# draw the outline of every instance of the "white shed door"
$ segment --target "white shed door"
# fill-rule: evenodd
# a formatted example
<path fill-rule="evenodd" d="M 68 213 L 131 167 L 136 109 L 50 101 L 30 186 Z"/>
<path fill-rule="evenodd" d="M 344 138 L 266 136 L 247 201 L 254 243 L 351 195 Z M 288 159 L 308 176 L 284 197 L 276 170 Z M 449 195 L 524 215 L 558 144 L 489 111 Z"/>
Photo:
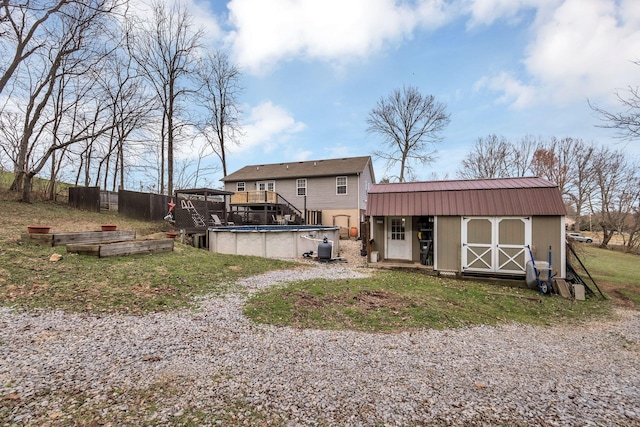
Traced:
<path fill-rule="evenodd" d="M 386 254 L 385 258 L 392 259 L 407 260 L 411 260 L 411 219 L 402 217 L 390 217 L 387 219 L 386 236 Z"/>
<path fill-rule="evenodd" d="M 531 243 L 531 219 L 527 217 L 463 217 L 462 226 L 462 267 L 464 271 L 490 272 L 524 274 L 527 260 L 529 260 L 528 247 Z"/>

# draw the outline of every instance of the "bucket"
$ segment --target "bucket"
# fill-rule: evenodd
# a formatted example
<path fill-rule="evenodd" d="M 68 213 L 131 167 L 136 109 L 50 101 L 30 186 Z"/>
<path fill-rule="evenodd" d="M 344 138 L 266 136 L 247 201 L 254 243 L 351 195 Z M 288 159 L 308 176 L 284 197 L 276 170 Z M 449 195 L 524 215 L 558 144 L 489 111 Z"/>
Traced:
<path fill-rule="evenodd" d="M 378 261 L 378 251 L 372 251 L 371 254 L 371 262 L 373 263 L 377 263 Z"/>

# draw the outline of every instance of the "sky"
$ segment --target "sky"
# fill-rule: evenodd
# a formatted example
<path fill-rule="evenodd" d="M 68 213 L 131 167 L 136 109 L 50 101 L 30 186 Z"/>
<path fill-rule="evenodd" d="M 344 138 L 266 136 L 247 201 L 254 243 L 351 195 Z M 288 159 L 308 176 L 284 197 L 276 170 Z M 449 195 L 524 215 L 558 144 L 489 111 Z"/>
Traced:
<path fill-rule="evenodd" d="M 411 86 L 445 104 L 452 119 L 441 136 L 435 163 L 417 170 L 417 180 L 454 179 L 461 163 L 478 138 L 496 133 L 514 141 L 527 135 L 539 137 L 573 137 L 623 150 L 640 159 L 640 141 L 623 141 L 611 130 L 598 127 L 604 123 L 589 107 L 588 101 L 612 112 L 622 109 L 614 93 L 640 85 L 640 66 L 632 62 L 640 60 L 640 0 L 410 0 L 188 0 L 211 45 L 225 49 L 242 73 L 241 107 L 244 132 L 239 145 L 232 147 L 227 166 L 229 173 L 249 165 L 369 155 L 381 147 L 382 137 L 367 133 L 366 117 L 380 99 L 405 86 Z M 382 161 L 374 160 L 376 179 L 399 174 L 398 170 L 386 171 Z"/>

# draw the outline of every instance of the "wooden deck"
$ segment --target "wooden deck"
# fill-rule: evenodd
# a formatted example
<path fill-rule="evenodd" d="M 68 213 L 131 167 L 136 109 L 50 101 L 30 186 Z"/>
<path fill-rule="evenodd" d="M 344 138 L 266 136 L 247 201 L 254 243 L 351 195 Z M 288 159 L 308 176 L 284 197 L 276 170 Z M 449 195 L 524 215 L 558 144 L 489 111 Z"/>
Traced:
<path fill-rule="evenodd" d="M 278 204 L 278 195 L 276 192 L 263 190 L 254 190 L 252 191 L 237 192 L 232 195 L 230 200 L 230 204 L 234 205 L 239 204 L 243 205 L 252 204 Z"/>

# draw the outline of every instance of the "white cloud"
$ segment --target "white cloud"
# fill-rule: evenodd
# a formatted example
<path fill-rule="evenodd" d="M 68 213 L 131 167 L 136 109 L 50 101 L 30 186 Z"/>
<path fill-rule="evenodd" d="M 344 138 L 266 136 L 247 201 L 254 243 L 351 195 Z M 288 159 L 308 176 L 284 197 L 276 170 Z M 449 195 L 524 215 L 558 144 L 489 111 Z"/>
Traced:
<path fill-rule="evenodd" d="M 497 101 L 511 103 L 512 107 L 521 108 L 537 103 L 551 102 L 556 105 L 565 105 L 588 98 L 613 100 L 614 89 L 638 83 L 638 67 L 630 62 L 640 59 L 640 3 L 635 0 L 567 0 L 559 4 L 552 0 L 539 3 L 536 19 L 531 29 L 532 37 L 522 59 L 526 73 L 517 76 L 513 71 L 502 71 L 493 76 L 481 78 L 476 88 L 484 87 L 504 94 Z M 475 8 L 472 20 L 489 23 L 501 16 L 516 16 L 519 8 L 534 5 L 535 1 L 519 1 L 510 6 L 506 0 L 474 1 Z M 491 5 L 496 9 L 492 15 L 488 13 Z"/>
<path fill-rule="evenodd" d="M 481 90 L 485 88 L 498 92 L 503 92 L 496 100 L 497 103 L 510 104 L 513 108 L 520 109 L 531 106 L 536 100 L 536 88 L 522 83 L 510 74 L 506 72 L 502 72 L 494 76 L 481 78 L 475 85 L 475 90 Z"/>
<path fill-rule="evenodd" d="M 301 150 L 303 151 L 296 151 L 296 153 L 294 153 L 294 158 L 292 158 L 296 161 L 305 161 L 310 159 L 314 152 L 306 150 Z"/>
<path fill-rule="evenodd" d="M 270 0 L 231 0 L 228 5 L 230 12 L 230 20 L 236 29 L 228 35 L 238 63 L 253 72 L 258 73 L 280 61 L 296 57 L 310 57 L 332 62 L 344 62 L 356 57 L 364 57 L 391 42 L 396 42 L 410 36 L 416 25 L 435 27 L 443 24 L 447 19 L 445 11 L 447 4 L 442 0 L 421 0 L 417 6 L 393 0 Z"/>
<path fill-rule="evenodd" d="M 524 61 L 528 71 L 545 87 L 555 102 L 564 103 L 588 97 L 597 97 L 612 93 L 614 88 L 626 86 L 637 79 L 639 69 L 629 62 L 637 59 L 640 54 L 640 8 L 635 0 L 618 3 L 614 0 L 568 0 L 555 10 L 550 20 L 541 23 L 538 27 L 535 39 L 528 49 L 528 54 Z"/>
<path fill-rule="evenodd" d="M 270 102 L 264 102 L 252 108 L 248 119 L 243 128 L 244 136 L 239 147 L 234 148 L 234 152 L 259 150 L 266 153 L 270 152 L 290 140 L 291 136 L 307 128 L 304 123 L 296 121 L 284 108 L 274 105 Z"/>
<path fill-rule="evenodd" d="M 558 0 L 462 0 L 462 7 L 465 12 L 471 16 L 467 25 L 471 28 L 481 25 L 491 26 L 495 21 L 502 20 L 515 24 L 520 21 L 522 14 L 525 10 L 538 9 L 545 7 L 558 2 Z"/>

